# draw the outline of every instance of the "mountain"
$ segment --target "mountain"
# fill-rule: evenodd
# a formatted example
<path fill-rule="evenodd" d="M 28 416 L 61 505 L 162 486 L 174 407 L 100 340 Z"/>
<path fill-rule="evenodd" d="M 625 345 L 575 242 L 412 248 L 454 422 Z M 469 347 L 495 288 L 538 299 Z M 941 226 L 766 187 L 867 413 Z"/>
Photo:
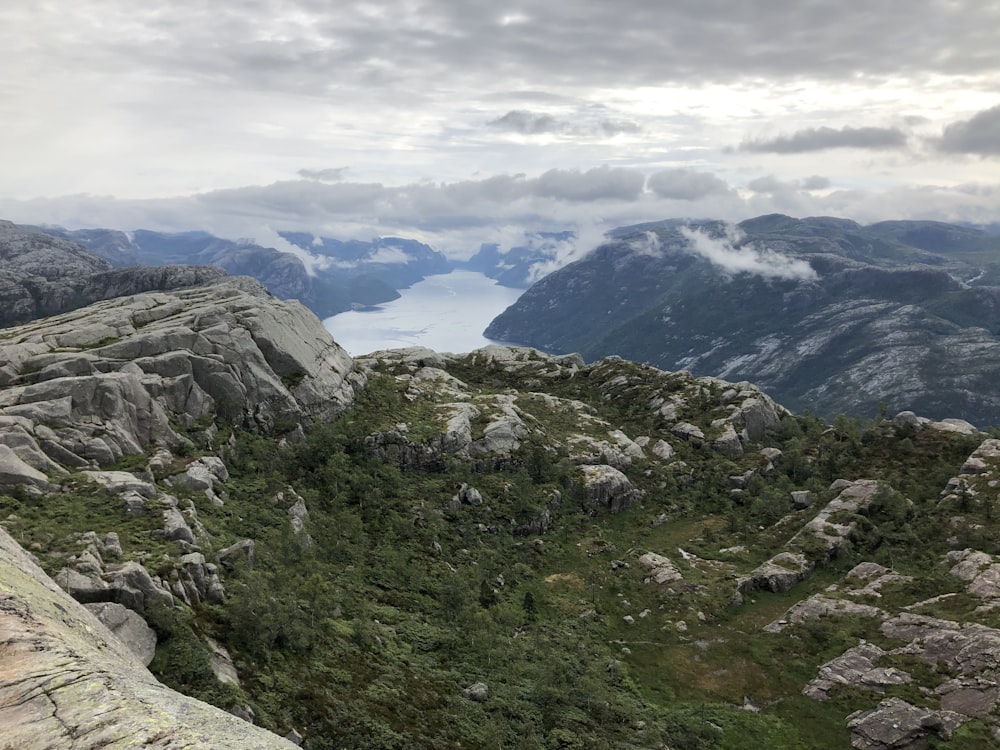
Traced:
<path fill-rule="evenodd" d="M 754 385 L 661 370 L 613 356 L 588 364 L 578 354 L 548 355 L 533 349 L 493 346 L 459 356 L 406 348 L 352 361 L 308 310 L 236 279 L 214 285 L 118 298 L 0 331 L 0 549 L 0 747 L 204 747 L 409 748 L 509 747 L 698 749 L 851 747 L 878 750 L 920 746 L 966 750 L 994 745 L 997 737 L 1000 539 L 1000 443 L 958 419 L 932 420 L 908 412 L 864 422 L 840 416 L 832 425 L 791 413 Z"/>
<path fill-rule="evenodd" d="M 322 260 L 328 261 L 329 266 L 319 265 L 348 278 L 360 278 L 373 279 L 397 289 L 408 287 L 429 275 L 442 274 L 451 270 L 451 265 L 445 256 L 427 245 L 416 240 L 394 237 L 377 238 L 369 242 L 361 241 L 342 241 L 301 232 L 279 232 L 282 238 L 292 244 L 318 256 Z"/>
<path fill-rule="evenodd" d="M 130 233 L 106 229 L 69 230 L 49 227 L 26 227 L 25 229 L 66 238 L 78 243 L 117 268 L 139 265 L 156 266 L 174 264 L 193 264 L 215 266 L 232 275 L 245 275 L 258 279 L 274 294 L 283 299 L 299 299 L 321 317 L 327 317 L 357 306 L 367 306 L 392 300 L 399 296 L 393 285 L 371 274 L 345 274 L 335 269 L 328 273 L 310 273 L 301 259 L 294 255 L 247 241 L 236 242 L 216 237 L 204 231 L 168 233 L 139 230 Z"/>
<path fill-rule="evenodd" d="M 564 256 L 571 254 L 577 234 L 571 231 L 562 232 L 538 232 L 525 235 L 525 244 L 512 247 L 502 252 L 498 243 L 483 243 L 476 254 L 462 264 L 465 268 L 482 273 L 504 286 L 515 288 L 526 288 L 561 264 Z"/>
<path fill-rule="evenodd" d="M 661 367 L 758 383 L 793 410 L 807 409 L 830 418 L 839 413 L 873 415 L 884 401 L 890 411 L 910 409 L 935 417 L 954 416 L 985 425 L 1000 423 L 1000 391 L 993 373 L 1000 358 L 1000 288 L 1000 238 L 969 228 L 931 222 L 885 222 L 864 227 L 848 220 L 820 217 L 801 219 L 769 214 L 731 227 L 721 222 L 658 222 L 614 230 L 608 243 L 538 282 L 489 326 L 484 335 L 495 340 L 516 342 L 555 352 L 580 351 L 587 360 L 615 354 Z"/>
<path fill-rule="evenodd" d="M 215 282 L 226 275 L 223 270 L 204 266 L 168 266 L 117 269 L 76 242 L 42 233 L 4 221 L 0 221 L 0 328 L 60 313 L 113 297 L 152 291 L 164 291 Z"/>

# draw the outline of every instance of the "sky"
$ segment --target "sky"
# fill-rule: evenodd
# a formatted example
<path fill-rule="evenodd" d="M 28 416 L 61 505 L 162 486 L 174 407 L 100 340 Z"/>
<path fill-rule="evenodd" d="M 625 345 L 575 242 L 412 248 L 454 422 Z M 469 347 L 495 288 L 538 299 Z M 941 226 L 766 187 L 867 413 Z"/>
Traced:
<path fill-rule="evenodd" d="M 564 3 L 428 0 L 369 2 L 306 0 L 128 0 L 5 0 L 0 12 L 0 219 L 67 226 L 207 231 L 277 245 L 276 232 L 290 228 L 346 240 L 398 235 L 422 239 L 455 258 L 472 255 L 483 241 L 512 247 L 528 231 L 575 229 L 585 245 L 615 226 L 674 217 L 741 219 L 772 212 L 839 216 L 863 222 L 905 218 L 1000 223 L 1000 0 L 579 0 Z"/>

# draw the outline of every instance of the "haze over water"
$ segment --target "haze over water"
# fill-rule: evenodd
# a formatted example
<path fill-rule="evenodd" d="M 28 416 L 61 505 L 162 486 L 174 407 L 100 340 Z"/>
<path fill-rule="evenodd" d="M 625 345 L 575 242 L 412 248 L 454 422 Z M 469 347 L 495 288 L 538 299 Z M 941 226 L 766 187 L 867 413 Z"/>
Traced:
<path fill-rule="evenodd" d="M 400 290 L 401 295 L 399 299 L 365 310 L 343 312 L 322 321 L 335 340 L 354 357 L 381 349 L 422 346 L 441 352 L 465 353 L 494 342 L 484 337 L 481 333 L 495 317 L 518 298 L 523 290 L 502 287 L 481 273 L 457 270 L 447 274 L 428 277 L 409 288 Z"/>

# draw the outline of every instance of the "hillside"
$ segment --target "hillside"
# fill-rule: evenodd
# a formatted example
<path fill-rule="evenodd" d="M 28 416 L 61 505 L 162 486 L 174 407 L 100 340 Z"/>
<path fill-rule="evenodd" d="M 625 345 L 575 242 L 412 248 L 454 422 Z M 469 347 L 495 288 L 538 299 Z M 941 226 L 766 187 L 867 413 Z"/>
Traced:
<path fill-rule="evenodd" d="M 774 214 L 745 221 L 733 229 L 720 222 L 661 222 L 620 229 L 589 255 L 539 281 L 484 331 L 489 338 L 535 346 L 550 352 L 579 351 L 588 361 L 613 354 L 660 367 L 758 383 L 795 412 L 807 409 L 831 419 L 839 413 L 873 417 L 884 401 L 889 411 L 912 410 L 935 417 L 961 417 L 982 426 L 1000 423 L 1000 391 L 992 374 L 1000 352 L 1000 289 L 997 285 L 1000 240 L 969 228 L 931 222 L 886 222 L 865 227 L 846 220 L 826 218 L 795 219 Z"/>
<path fill-rule="evenodd" d="M 958 420 L 935 422 L 909 413 L 864 423 L 841 417 L 832 425 L 790 414 L 753 385 L 663 371 L 612 357 L 587 365 L 580 357 L 493 346 L 463 356 L 399 349 L 352 362 L 304 308 L 228 284 L 114 300 L 0 332 L 0 513 L 15 568 L 22 544 L 61 587 L 103 619 L 165 684 L 315 749 L 457 747 L 645 748 L 984 747 L 997 734 L 1000 538 L 996 489 L 1000 443 Z M 83 725 L 45 725 L 43 714 L 26 713 L 26 661 L 0 670 L 0 745 L 88 747 Z M 2 649 L 26 642 L 59 610 L 3 575 Z M 79 666 L 80 686 L 114 685 L 123 656 L 100 667 Z M 105 698 L 127 714 L 136 697 L 114 690 Z M 208 747 L 243 747 L 204 727 Z M 101 730 L 125 736 L 116 719 Z"/>

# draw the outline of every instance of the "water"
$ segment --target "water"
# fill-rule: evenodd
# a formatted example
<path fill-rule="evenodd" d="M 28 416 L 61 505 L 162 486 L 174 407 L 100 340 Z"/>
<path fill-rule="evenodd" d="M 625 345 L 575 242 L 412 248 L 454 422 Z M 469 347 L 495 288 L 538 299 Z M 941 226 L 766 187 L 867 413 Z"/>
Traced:
<path fill-rule="evenodd" d="M 441 352 L 463 353 L 495 342 L 483 337 L 482 332 L 495 317 L 518 298 L 522 291 L 497 285 L 493 280 L 477 272 L 458 270 L 445 274 L 428 277 L 407 289 L 399 290 L 402 296 L 398 299 L 370 309 L 344 312 L 324 320 L 324 325 L 338 343 L 352 355 L 357 356 L 381 349 L 422 346 Z"/>

